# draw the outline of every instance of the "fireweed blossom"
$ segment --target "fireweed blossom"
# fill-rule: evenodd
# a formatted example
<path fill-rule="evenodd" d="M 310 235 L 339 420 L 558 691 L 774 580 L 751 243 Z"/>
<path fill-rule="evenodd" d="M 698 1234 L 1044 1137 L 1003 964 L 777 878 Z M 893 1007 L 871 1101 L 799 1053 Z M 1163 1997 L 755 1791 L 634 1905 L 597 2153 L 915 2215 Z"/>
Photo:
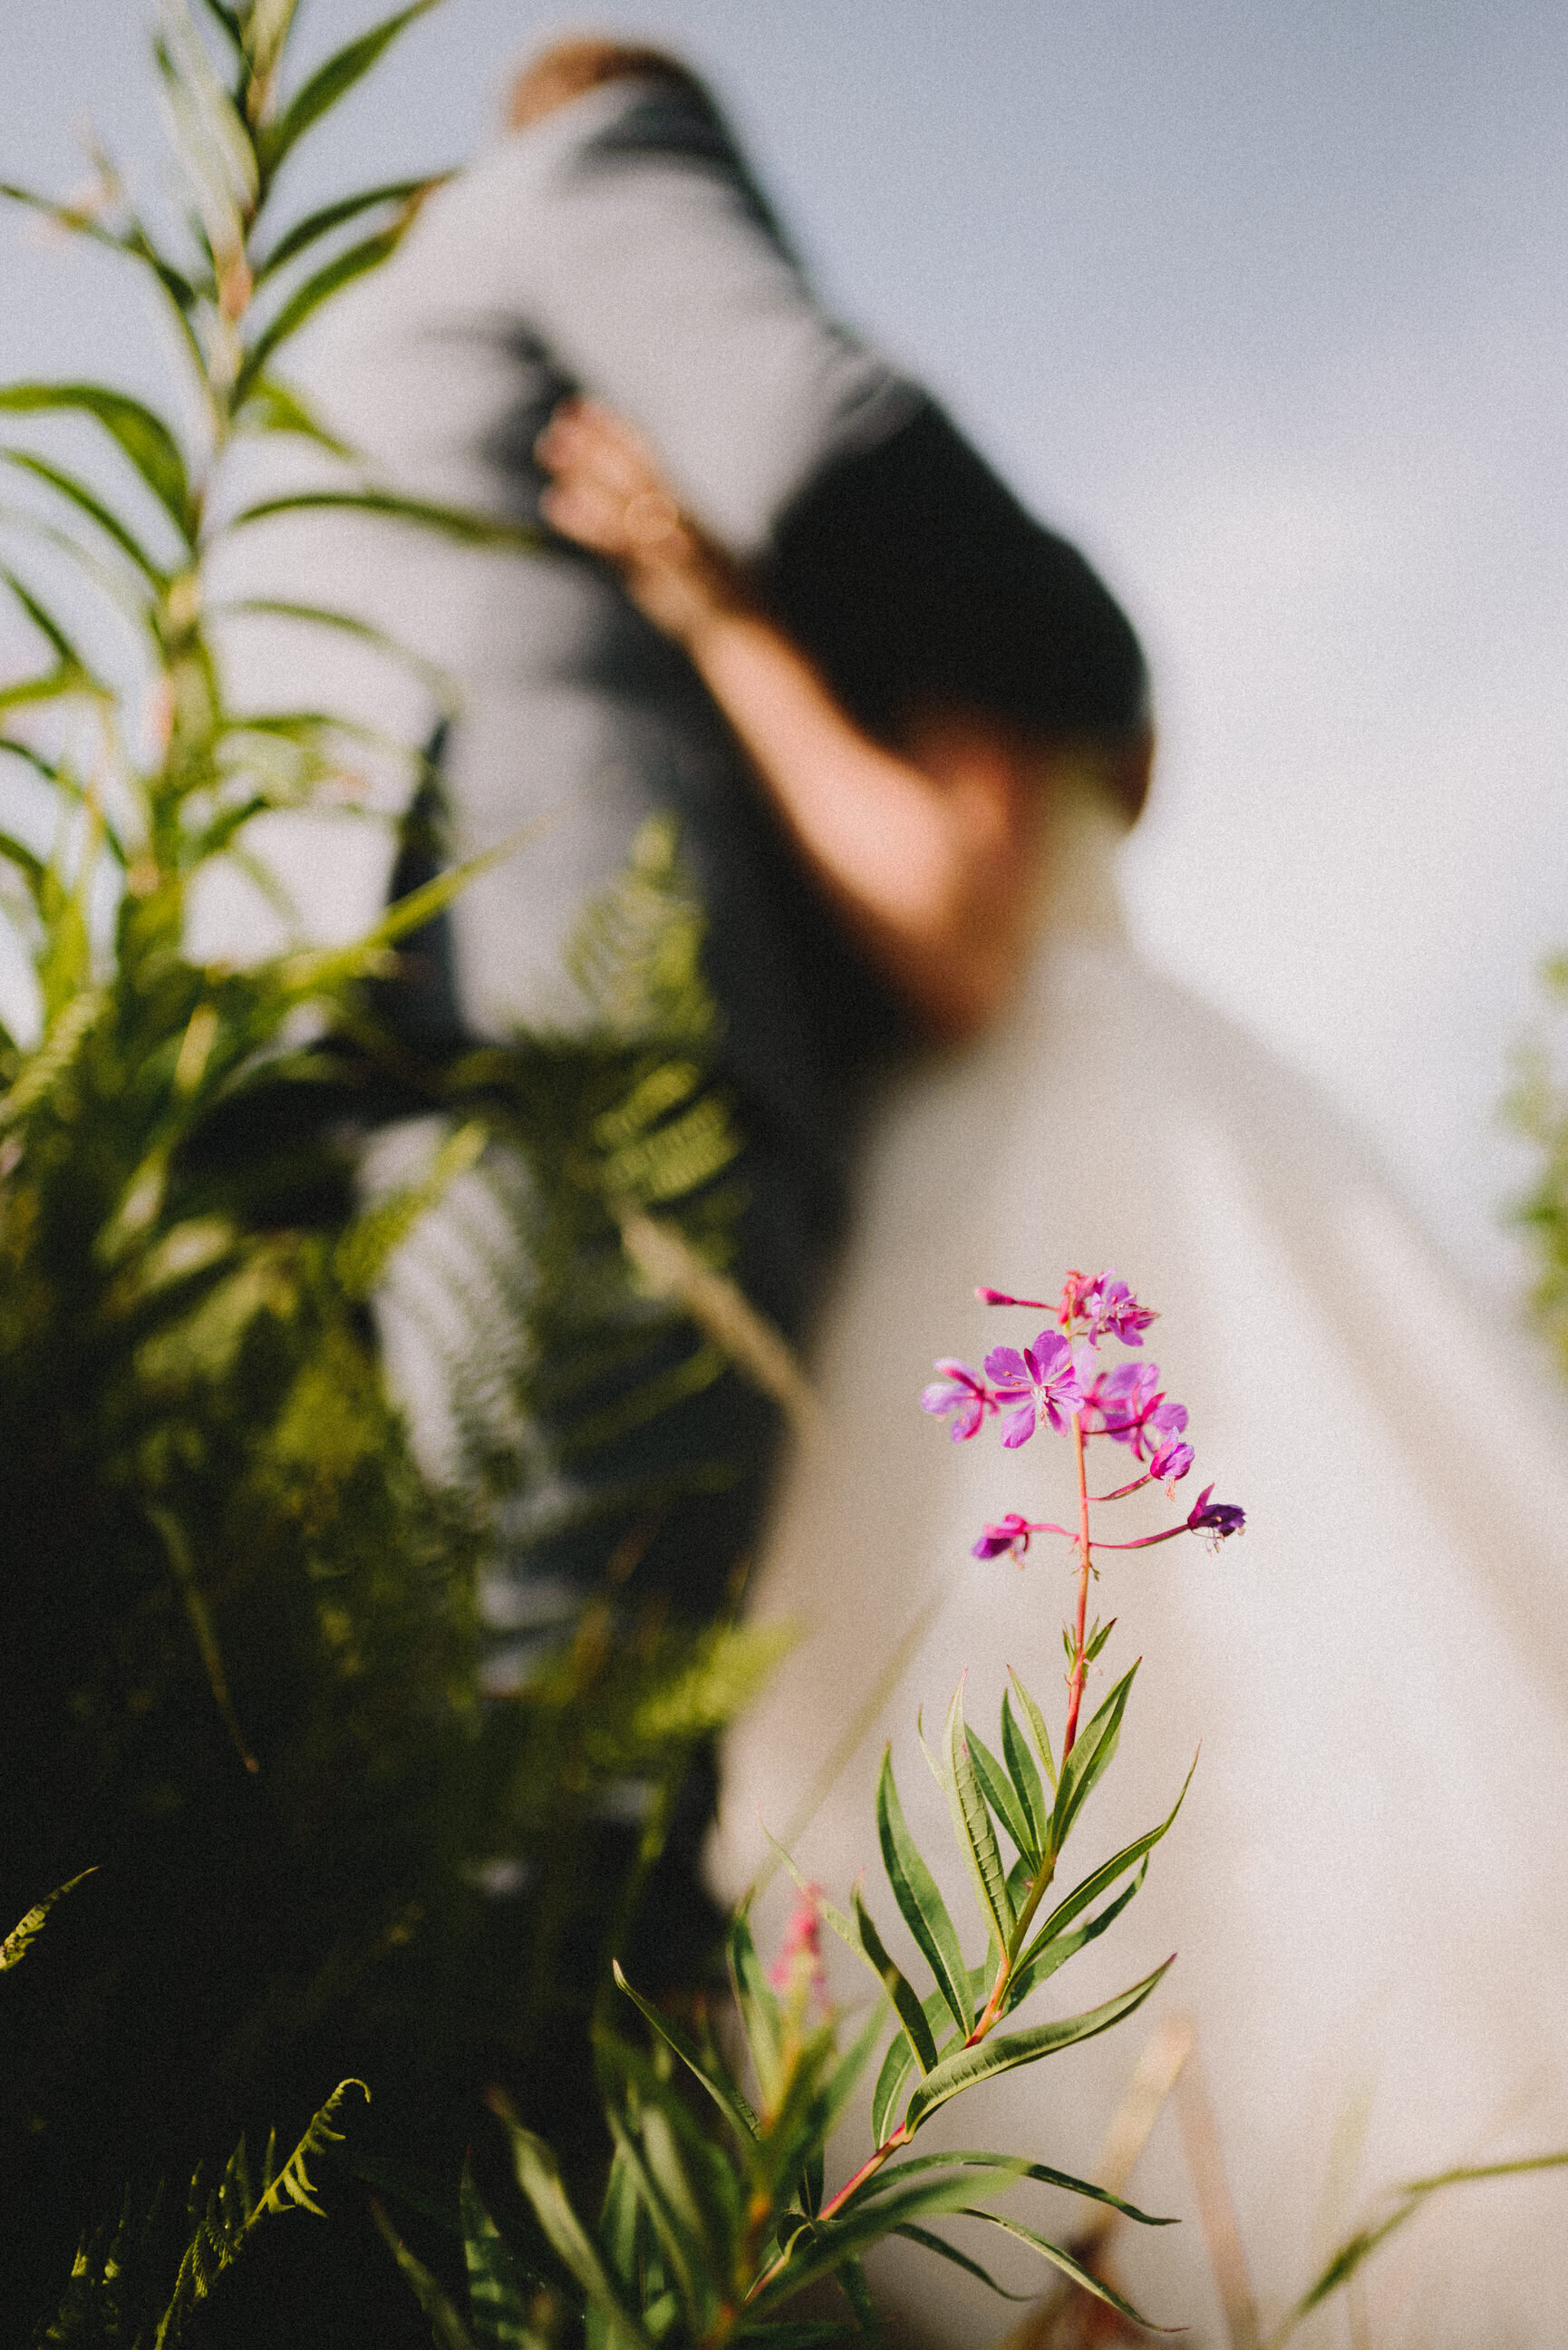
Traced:
<path fill-rule="evenodd" d="M 1217 1544 L 1243 1530 L 1246 1516 L 1240 1505 L 1212 1501 L 1213 1484 L 1206 1486 L 1184 1518 L 1157 1533 L 1122 1542 L 1105 1541 L 1091 1531 L 1090 1504 L 1113 1503 L 1151 1485 L 1171 1492 L 1195 1463 L 1187 1409 L 1160 1388 L 1158 1366 L 1145 1358 L 1098 1367 L 1097 1351 L 1107 1340 L 1141 1351 L 1145 1331 L 1157 1319 L 1112 1265 L 1092 1278 L 1074 1270 L 1066 1275 L 1055 1312 L 1058 1327 L 1042 1329 L 1030 1346 L 993 1347 L 984 1357 L 984 1378 L 951 1357 L 937 1361 L 938 1378 L 921 1395 L 923 1409 L 949 1419 L 954 1440 L 971 1440 L 991 1416 L 1001 1415 L 1002 1446 L 1018 1449 L 1043 1425 L 1070 1436 L 1075 1457 L 1079 1501 L 1077 1530 L 1010 1513 L 984 1526 L 971 1554 L 983 1561 L 1008 1555 L 1022 1563 L 1034 1534 L 1049 1534 L 1067 1541 L 1078 1554 L 1075 1622 L 1064 1633 L 1070 1667 L 1063 1757 L 1073 1749 L 1088 1665 L 1106 1636 L 1086 1632 L 1087 1596 L 1096 1550 L 1137 1551 L 1192 1533 Z M 1090 1494 L 1085 1449 L 1097 1440 L 1107 1440 L 1128 1450 L 1142 1472 L 1107 1492 Z M 1053 1310 L 1041 1302 L 983 1286 L 975 1293 L 986 1304 L 1039 1312 Z"/>

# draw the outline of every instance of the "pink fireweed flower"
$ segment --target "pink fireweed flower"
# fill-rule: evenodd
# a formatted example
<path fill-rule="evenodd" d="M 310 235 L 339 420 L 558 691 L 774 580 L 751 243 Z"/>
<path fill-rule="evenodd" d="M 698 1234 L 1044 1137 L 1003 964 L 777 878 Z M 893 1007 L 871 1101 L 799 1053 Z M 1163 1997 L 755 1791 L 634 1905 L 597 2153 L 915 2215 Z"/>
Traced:
<path fill-rule="evenodd" d="M 1191 1469 L 1195 1456 L 1192 1446 L 1176 1438 L 1165 1441 L 1154 1453 L 1149 1463 L 1150 1475 L 1156 1482 L 1171 1484 L 1183 1479 Z"/>
<path fill-rule="evenodd" d="M 978 1286 L 975 1293 L 978 1299 L 990 1305 L 1018 1306 L 1039 1311 L 1053 1311 L 1047 1301 L 1021 1298 L 989 1286 Z"/>
<path fill-rule="evenodd" d="M 1081 1409 L 1093 1364 L 1086 1346 L 1072 1343 L 1054 1331 L 1044 1330 L 1023 1351 L 1006 1347 L 994 1349 L 985 1357 L 985 1371 L 997 1388 L 999 1404 L 1018 1404 L 1003 1420 L 1002 1444 L 1011 1450 L 1027 1441 L 1042 1419 L 1058 1432 L 1064 1429 L 1068 1416 Z"/>
<path fill-rule="evenodd" d="M 1090 1340 L 1096 1343 L 1107 1333 L 1131 1347 L 1142 1347 L 1144 1331 L 1158 1317 L 1156 1312 L 1140 1305 L 1114 1266 L 1109 1266 L 1082 1292 L 1079 1310 L 1088 1321 Z"/>
<path fill-rule="evenodd" d="M 782 1996 L 799 1998 L 803 2002 L 814 1992 L 825 1992 L 826 1980 L 821 1953 L 821 1888 L 813 1882 L 802 1887 L 789 1919 L 779 1955 L 769 1970 L 768 1981 Z"/>
<path fill-rule="evenodd" d="M 978 1559 L 990 1560 L 1007 1554 L 1020 1560 L 1028 1549 L 1032 1526 L 1019 1513 L 1009 1513 L 997 1523 L 985 1525 L 980 1537 L 971 1547 L 971 1555 Z"/>
<path fill-rule="evenodd" d="M 1238 1505 L 1210 1503 L 1214 1488 L 1211 1482 L 1200 1493 L 1186 1521 L 1186 1528 L 1196 1533 L 1210 1533 L 1218 1540 L 1222 1540 L 1243 1530 L 1246 1513 Z"/>
<path fill-rule="evenodd" d="M 997 1399 L 972 1370 L 954 1358 L 938 1358 L 933 1367 L 942 1376 L 924 1388 L 920 1399 L 923 1409 L 936 1416 L 950 1418 L 950 1434 L 956 1442 L 972 1438 L 981 1426 L 988 1411 L 994 1412 L 998 1409 Z"/>

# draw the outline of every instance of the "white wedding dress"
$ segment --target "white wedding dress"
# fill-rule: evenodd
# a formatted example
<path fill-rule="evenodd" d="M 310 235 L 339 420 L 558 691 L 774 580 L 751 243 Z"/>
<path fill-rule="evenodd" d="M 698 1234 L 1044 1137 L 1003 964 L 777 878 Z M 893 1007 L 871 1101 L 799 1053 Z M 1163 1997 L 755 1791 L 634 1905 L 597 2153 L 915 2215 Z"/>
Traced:
<path fill-rule="evenodd" d="M 1110 821 L 1084 807 L 1064 819 L 1051 858 L 1044 951 L 1005 1025 L 888 1100 L 867 1159 L 860 1229 L 817 1359 L 824 1423 L 797 1453 L 757 1575 L 754 1615 L 796 1618 L 804 1636 L 761 1701 L 729 1736 L 714 1874 L 733 1896 L 770 1860 L 759 1817 L 839 1903 L 858 1872 L 888 1942 L 919 1971 L 878 1863 L 872 1801 L 883 1742 L 890 1737 L 906 1810 L 979 1959 L 982 1946 L 940 1798 L 916 1746 L 917 1709 L 937 1726 L 961 1670 L 969 1715 L 992 1745 L 1006 1664 L 1016 1666 L 1060 1725 L 1063 1622 L 1072 1586 L 1064 1546 L 1040 1539 L 1022 1568 L 969 1555 L 983 1521 L 1070 1512 L 1068 1447 L 1048 1434 L 1004 1453 L 994 1429 L 955 1445 L 918 1400 L 934 1357 L 1026 1342 L 1044 1319 L 978 1305 L 975 1283 L 1049 1297 L 1067 1269 L 1115 1265 L 1162 1317 L 1145 1346 L 1189 1411 L 1198 1460 L 1177 1510 L 1100 1512 L 1098 1532 L 1122 1539 L 1182 1514 L 1201 1485 L 1247 1508 L 1247 1532 L 1213 1554 L 1196 1536 L 1105 1559 L 1095 1605 L 1118 1620 L 1097 1686 L 1143 1657 L 1116 1763 L 1069 1846 L 1065 1884 L 1165 1814 L 1201 1741 L 1191 1794 L 1127 1915 L 1034 1998 L 1024 2022 L 1085 2009 L 1179 1952 L 1153 2001 L 1118 2031 L 989 2085 L 945 2109 L 927 2140 L 1023 2152 L 1082 2173 L 1158 2016 L 1191 2011 L 1242 2240 L 1266 2321 L 1280 2316 L 1378 2188 L 1455 2164 L 1568 2147 L 1568 1423 L 1549 1377 L 1509 1334 L 1510 1301 L 1479 1305 L 1455 1286 L 1362 1150 L 1310 1089 L 1223 1020 L 1151 972 L 1129 948 L 1116 907 Z M 1480 2350 L 1568 2341 L 1568 2172 L 1458 2189 L 1434 2199 L 1366 2272 L 1367 2339 L 1383 2350 Z M 1174 2125 L 1158 2124 L 1129 2192 L 1182 2227 L 1117 2233 L 1116 2271 L 1140 2308 L 1199 2345 L 1225 2339 Z M 961 2350 L 1001 2338 L 1017 2313 L 921 2251 L 885 2255 L 883 2286 L 922 2337 Z M 947 2231 L 1019 2289 L 1040 2292 L 1046 2274 L 993 2232 L 960 2221 Z M 1068 2230 L 1087 2206 L 1048 2206 L 1027 2187 L 1009 2205 L 1026 2222 Z M 757 1898 L 760 1939 L 775 1939 L 794 1892 L 777 1871 Z M 1294 2337 L 1303 2344 L 1346 2341 L 1343 2302 Z M 840 1951 L 835 1993 L 862 2002 L 869 1979 Z M 864 2106 L 837 2149 L 840 2178 L 866 2151 Z"/>

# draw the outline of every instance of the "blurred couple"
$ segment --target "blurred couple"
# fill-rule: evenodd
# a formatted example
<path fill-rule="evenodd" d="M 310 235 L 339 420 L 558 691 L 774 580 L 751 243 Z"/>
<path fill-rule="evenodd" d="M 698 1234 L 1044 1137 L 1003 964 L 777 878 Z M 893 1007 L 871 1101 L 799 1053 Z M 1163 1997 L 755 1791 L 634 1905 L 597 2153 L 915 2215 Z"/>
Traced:
<path fill-rule="evenodd" d="M 1503 1307 L 1479 1323 L 1363 1155 L 1305 1087 L 1138 960 L 1116 906 L 1116 848 L 1144 802 L 1152 743 L 1143 656 L 1125 615 L 1080 555 L 1033 520 L 925 394 L 824 317 L 710 96 L 675 59 L 607 41 L 550 50 L 515 85 L 509 136 L 425 206 L 396 258 L 362 289 L 320 384 L 331 421 L 400 489 L 546 525 L 539 556 L 410 547 L 358 581 L 359 609 L 458 674 L 465 697 L 441 752 L 457 848 L 472 855 L 549 809 L 550 828 L 457 901 L 448 1017 L 481 1035 L 546 1008 L 570 917 L 615 872 L 647 812 L 674 810 L 709 920 L 707 961 L 749 1148 L 744 1279 L 755 1301 L 809 1353 L 824 1410 L 774 1488 L 752 1605 L 803 1625 L 801 1645 L 729 1742 L 712 1872 L 729 1897 L 768 1863 L 758 1816 L 837 1899 L 875 1856 L 871 1789 L 886 1738 L 926 1851 L 946 1840 L 912 1741 L 967 1667 L 975 1720 L 995 1707 L 1007 1662 L 1046 1690 L 1068 1584 L 1048 1559 L 977 1561 L 975 1534 L 1020 1501 L 1052 1515 L 1049 1465 L 943 1438 L 918 1404 L 932 1359 L 1024 1335 L 986 1323 L 977 1282 L 1034 1296 L 1114 1260 L 1164 1317 L 1150 1341 L 1220 1492 L 1248 1507 L 1249 1534 L 1215 1560 L 1187 1541 L 1105 1567 L 1100 1607 L 1147 1656 L 1096 1831 L 1110 1850 L 1165 1814 L 1200 1737 L 1204 1755 L 1185 1809 L 1123 1928 L 1085 1958 L 1070 2007 L 1087 2006 L 1179 1948 L 1161 2001 L 1194 2011 L 1241 2233 L 1266 2302 L 1288 2298 L 1362 2186 L 1567 2140 L 1568 1489 L 1561 1420 L 1513 1363 Z M 1386 2340 L 1438 2345 L 1551 2339 L 1568 2270 L 1561 2186 L 1550 2178 L 1480 2190 L 1406 2232 L 1370 2287 Z M 990 2085 L 965 2130 L 1083 2173 L 1137 2053 L 1125 2033 Z M 639 1570 L 700 1612 L 755 1535 L 771 1473 L 771 1425 L 741 1486 L 675 1513 Z M 1196 2224 L 1118 2246 L 1122 2279 L 1154 2317 L 1225 2338 Z M 963 2346 L 1002 2330 L 981 2289 L 912 2249 L 885 2287 L 917 2336 Z M 1146 2209 L 1192 2210 L 1173 2141 L 1157 2131 L 1136 2189 Z M 1343 2158 L 1345 2113 L 1361 2100 L 1364 2145 L 1354 2181 Z M 758 1898 L 764 1933 L 783 1916 L 776 1879 Z"/>

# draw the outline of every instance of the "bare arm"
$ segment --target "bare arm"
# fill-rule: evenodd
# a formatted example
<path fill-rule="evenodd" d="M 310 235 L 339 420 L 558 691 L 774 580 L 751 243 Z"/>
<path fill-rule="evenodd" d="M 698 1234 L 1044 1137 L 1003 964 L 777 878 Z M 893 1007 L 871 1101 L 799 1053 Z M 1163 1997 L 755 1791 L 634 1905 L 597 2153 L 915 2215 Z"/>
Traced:
<path fill-rule="evenodd" d="M 874 741 L 853 723 L 810 662 L 753 598 L 731 565 L 679 511 L 645 445 L 618 418 L 587 401 L 561 409 L 539 442 L 538 457 L 554 478 L 543 509 L 555 529 L 614 561 L 639 608 L 684 648 L 743 745 L 805 860 L 857 938 L 929 1033 L 956 1039 L 981 1029 L 1004 1003 L 1028 942 L 1042 794 L 1021 755 L 1002 737 L 957 722 L 923 729 L 908 758 Z"/>

